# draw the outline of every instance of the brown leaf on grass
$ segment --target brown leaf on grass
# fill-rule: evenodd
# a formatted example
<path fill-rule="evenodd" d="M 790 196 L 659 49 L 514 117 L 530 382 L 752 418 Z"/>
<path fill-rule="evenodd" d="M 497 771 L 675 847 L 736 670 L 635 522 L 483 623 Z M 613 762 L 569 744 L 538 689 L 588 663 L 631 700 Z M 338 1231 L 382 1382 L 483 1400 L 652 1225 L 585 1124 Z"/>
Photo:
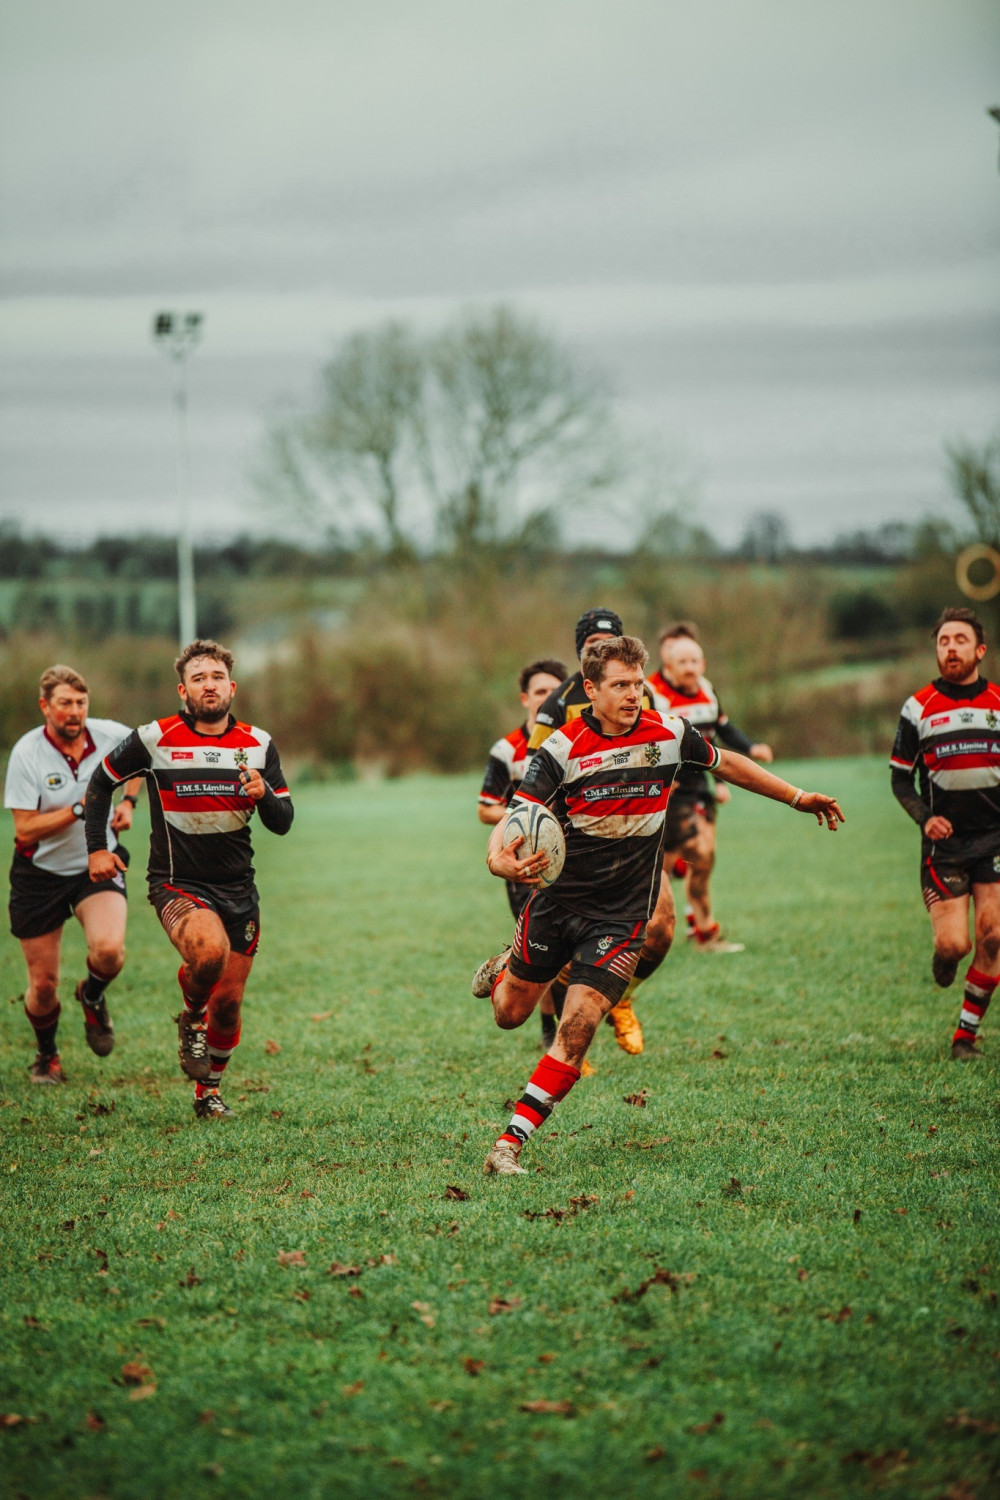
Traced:
<path fill-rule="evenodd" d="M 43 1331 L 47 1331 L 46 1326 L 38 1318 L 31 1315 L 25 1315 L 23 1319 L 25 1325 L 30 1329 Z"/>
<path fill-rule="evenodd" d="M 129 1399 L 132 1401 L 140 1401 L 150 1398 L 155 1395 L 157 1388 L 156 1384 L 152 1383 L 148 1383 L 132 1388 L 129 1393 Z"/>
<path fill-rule="evenodd" d="M 324 1021 L 332 1017 L 334 1011 L 330 1010 L 317 1013 L 312 1013 L 310 1017 L 311 1021 L 316 1023 Z"/>
<path fill-rule="evenodd" d="M 717 1048 L 712 1051 L 711 1055 L 712 1059 L 723 1060 L 727 1058 L 728 1054 Z"/>
<path fill-rule="evenodd" d="M 723 1186 L 721 1190 L 723 1195 L 729 1197 L 739 1197 L 743 1192 L 741 1181 L 733 1175 L 728 1184 Z"/>
<path fill-rule="evenodd" d="M 412 1308 L 418 1312 L 426 1312 L 430 1311 L 430 1304 L 415 1299 L 411 1304 Z"/>
<path fill-rule="evenodd" d="M 857 1225 L 860 1221 L 862 1216 L 862 1212 L 859 1208 L 854 1210 L 853 1219 L 853 1223 Z"/>
<path fill-rule="evenodd" d="M 463 1365 L 466 1372 L 469 1376 L 474 1377 L 478 1376 L 482 1371 L 485 1366 L 485 1361 L 466 1356 L 463 1361 Z"/>
<path fill-rule="evenodd" d="M 625 1103 L 635 1107 L 647 1107 L 648 1091 L 645 1087 L 639 1091 L 622 1097 Z"/>
<path fill-rule="evenodd" d="M 651 1463 L 662 1460 L 665 1456 L 666 1451 L 662 1445 L 656 1445 L 644 1454 L 644 1462 Z"/>
<path fill-rule="evenodd" d="M 488 1308 L 489 1316 L 495 1316 L 515 1311 L 522 1306 L 522 1299 L 518 1297 L 507 1298 L 496 1296 L 491 1299 Z"/>
<path fill-rule="evenodd" d="M 196 1274 L 192 1266 L 185 1277 L 178 1282 L 178 1286 L 182 1288 L 185 1287 L 191 1288 L 200 1284 L 200 1279 Z"/>
<path fill-rule="evenodd" d="M 105 1429 L 106 1423 L 99 1413 L 92 1411 L 88 1411 L 85 1417 L 85 1424 L 88 1430 L 92 1432 L 99 1432 Z"/>
<path fill-rule="evenodd" d="M 364 1291 L 357 1285 L 352 1285 L 348 1290 L 348 1295 L 356 1299 L 364 1299 Z"/>
<path fill-rule="evenodd" d="M 549 1414 L 570 1417 L 575 1413 L 573 1403 L 569 1399 L 555 1400 L 540 1400 L 521 1402 L 518 1407 L 522 1411 L 534 1414 Z"/>
<path fill-rule="evenodd" d="M 572 1217 L 599 1202 L 598 1196 L 593 1194 L 585 1194 L 570 1198 L 568 1208 L 551 1207 L 540 1213 L 525 1209 L 523 1216 L 531 1220 L 550 1218 L 557 1222 L 561 1222 L 568 1217 Z"/>
<path fill-rule="evenodd" d="M 251 1079 L 244 1079 L 244 1086 L 249 1093 L 266 1093 L 271 1091 L 271 1085 Z"/>
<path fill-rule="evenodd" d="M 301 1288 L 293 1292 L 293 1298 L 301 1302 L 305 1302 L 311 1299 L 311 1291 L 307 1288 Z"/>
<path fill-rule="evenodd" d="M 328 1268 L 326 1274 L 336 1277 L 359 1277 L 362 1273 L 362 1267 L 358 1265 L 348 1265 L 335 1260 Z"/>
<path fill-rule="evenodd" d="M 306 1199 L 313 1198 L 316 1196 L 313 1192 L 307 1189 L 301 1190 L 300 1196 L 302 1199 Z"/>
<path fill-rule="evenodd" d="M 715 1431 L 725 1422 L 725 1413 L 718 1412 L 713 1415 L 710 1421 L 703 1423 L 694 1425 L 686 1429 L 690 1433 L 696 1435 L 705 1435 Z"/>
<path fill-rule="evenodd" d="M 350 1384 L 342 1387 L 342 1394 L 346 1397 L 353 1397 L 358 1395 L 364 1388 L 364 1381 L 360 1379 Z"/>
<path fill-rule="evenodd" d="M 266 1039 L 264 1046 L 264 1050 L 267 1055 L 278 1055 L 281 1051 L 281 1045 L 272 1039 Z"/>
<path fill-rule="evenodd" d="M 668 1137 L 660 1137 L 644 1143 L 640 1143 L 640 1149 L 647 1150 L 664 1144 L 671 1143 L 672 1138 Z"/>
<path fill-rule="evenodd" d="M 124 1364 L 121 1368 L 121 1374 L 125 1383 L 134 1386 L 140 1386 L 149 1381 L 153 1373 L 149 1366 L 135 1361 L 131 1361 Z"/>
<path fill-rule="evenodd" d="M 32 1420 L 16 1413 L 4 1413 L 0 1415 L 0 1428 L 12 1428 Z"/>
<path fill-rule="evenodd" d="M 457 1201 L 468 1201 L 471 1195 L 455 1185 L 448 1185 L 445 1190 L 444 1197 L 445 1199 Z"/>
<path fill-rule="evenodd" d="M 291 1251 L 282 1251 L 278 1252 L 277 1259 L 279 1265 L 292 1268 L 302 1269 L 306 1268 L 307 1263 L 305 1253 L 299 1250 L 293 1250 Z"/>
<path fill-rule="evenodd" d="M 155 1316 L 140 1318 L 135 1326 L 142 1327 L 154 1327 L 161 1331 L 165 1329 L 166 1325 L 166 1318 Z"/>
<path fill-rule="evenodd" d="M 270 1114 L 271 1118 L 275 1120 L 280 1120 L 283 1116 L 283 1110 L 271 1109 Z"/>
<path fill-rule="evenodd" d="M 808 1270 L 804 1268 L 800 1268 L 797 1273 L 797 1279 L 801 1282 L 805 1282 L 809 1276 Z"/>
<path fill-rule="evenodd" d="M 215 1421 L 216 1417 L 216 1412 L 210 1408 L 199 1413 L 197 1420 L 202 1425 L 209 1425 Z"/>
<path fill-rule="evenodd" d="M 946 1419 L 945 1425 L 950 1428 L 972 1432 L 979 1432 L 990 1435 L 1000 1432 L 1000 1424 L 994 1420 L 972 1417 L 963 1408 L 953 1416 Z"/>
<path fill-rule="evenodd" d="M 695 1273 L 673 1273 L 666 1269 L 657 1267 L 652 1276 L 643 1281 L 634 1291 L 625 1290 L 611 1299 L 614 1304 L 638 1300 L 645 1296 L 649 1289 L 656 1285 L 666 1285 L 675 1295 L 682 1286 L 690 1286 L 695 1278 Z"/>
<path fill-rule="evenodd" d="M 548 1352 L 538 1355 L 539 1362 L 548 1364 L 552 1362 L 557 1358 L 556 1354 Z"/>

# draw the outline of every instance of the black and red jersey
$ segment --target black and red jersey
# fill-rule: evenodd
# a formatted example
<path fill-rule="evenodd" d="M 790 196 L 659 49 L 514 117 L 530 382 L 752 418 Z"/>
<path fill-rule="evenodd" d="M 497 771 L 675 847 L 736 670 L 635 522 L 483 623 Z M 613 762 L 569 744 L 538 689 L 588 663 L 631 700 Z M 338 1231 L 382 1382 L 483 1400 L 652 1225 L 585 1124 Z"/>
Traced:
<path fill-rule="evenodd" d="M 902 781 L 897 795 L 916 779 L 920 797 L 899 798 L 920 824 L 932 816 L 942 816 L 952 823 L 955 839 L 965 841 L 977 835 L 995 835 L 1000 829 L 1000 687 L 980 677 L 974 684 L 953 684 L 940 677 L 909 698 L 903 707 L 891 755 L 894 782 Z M 949 841 L 938 841 L 938 849 L 947 854 Z"/>
<path fill-rule="evenodd" d="M 572 722 L 588 708 L 590 701 L 585 690 L 582 670 L 578 670 L 567 679 L 545 699 L 537 714 L 536 723 L 529 739 L 529 751 L 534 752 L 554 730 Z M 644 683 L 642 701 L 642 708 L 648 710 L 654 708 L 653 695 Z"/>
<path fill-rule="evenodd" d="M 481 790 L 478 799 L 479 803 L 490 806 L 507 806 L 522 780 L 529 759 L 528 736 L 527 724 L 523 724 L 509 734 L 495 742 L 490 750 Z"/>
<path fill-rule="evenodd" d="M 107 755 L 91 779 L 86 805 L 87 846 L 90 853 L 106 848 L 103 807 L 109 800 L 114 786 L 130 777 L 145 775 L 150 787 L 151 834 L 148 873 L 150 884 L 188 882 L 240 892 L 252 889 L 254 873 L 249 823 L 255 809 L 266 829 L 284 834 L 292 823 L 293 809 L 276 748 L 267 732 L 231 718 L 223 735 L 199 733 L 189 715 L 182 713 L 136 728 Z M 265 796 L 255 805 L 248 796 L 239 777 L 243 769 L 258 769 L 268 787 Z"/>
<path fill-rule="evenodd" d="M 624 735 L 607 735 L 589 708 L 563 728 L 553 732 L 531 758 L 515 800 L 547 804 L 560 821 L 566 840 L 566 862 L 558 879 L 545 895 L 578 916 L 648 921 L 658 892 L 665 810 L 672 783 L 680 764 L 694 764 L 710 769 L 718 764 L 719 752 L 684 719 L 650 710 L 640 710 L 633 728 Z"/>
<path fill-rule="evenodd" d="M 702 735 L 712 743 L 720 740 L 726 747 L 748 756 L 754 742 L 732 723 L 722 709 L 715 691 L 710 681 L 702 676 L 694 693 L 687 693 L 665 677 L 662 671 L 656 671 L 647 679 L 654 696 L 654 704 L 658 709 L 683 717 L 695 726 Z M 697 767 L 682 767 L 677 779 L 677 790 L 701 793 L 710 790 L 708 779 L 704 771 Z"/>

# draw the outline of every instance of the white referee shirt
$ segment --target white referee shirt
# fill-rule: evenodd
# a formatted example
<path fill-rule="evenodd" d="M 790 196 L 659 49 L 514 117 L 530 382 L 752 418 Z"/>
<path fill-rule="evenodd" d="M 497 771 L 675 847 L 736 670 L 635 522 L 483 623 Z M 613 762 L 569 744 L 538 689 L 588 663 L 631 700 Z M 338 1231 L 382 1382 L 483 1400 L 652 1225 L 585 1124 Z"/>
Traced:
<path fill-rule="evenodd" d="M 87 738 L 85 752 L 78 765 L 51 740 L 45 724 L 20 737 L 11 751 L 6 776 L 4 802 L 5 808 L 44 812 L 70 807 L 84 798 L 91 776 L 105 755 L 132 732 L 128 726 L 113 720 L 88 718 L 83 731 Z M 84 820 L 76 819 L 69 825 L 39 840 L 30 856 L 34 866 L 58 875 L 78 875 L 88 868 Z M 118 841 L 111 832 L 109 819 L 109 848 L 116 849 Z"/>

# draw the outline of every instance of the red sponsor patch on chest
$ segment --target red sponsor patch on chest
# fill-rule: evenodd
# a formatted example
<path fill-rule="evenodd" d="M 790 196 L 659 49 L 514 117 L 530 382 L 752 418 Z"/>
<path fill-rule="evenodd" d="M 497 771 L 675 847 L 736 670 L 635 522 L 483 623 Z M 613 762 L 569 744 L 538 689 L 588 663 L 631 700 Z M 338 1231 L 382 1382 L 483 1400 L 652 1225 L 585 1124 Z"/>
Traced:
<path fill-rule="evenodd" d="M 171 761 L 194 761 L 194 751 L 175 750 L 171 752 Z"/>
<path fill-rule="evenodd" d="M 581 770 L 587 770 L 601 765 L 604 756 L 598 755 L 582 759 L 579 763 Z"/>
<path fill-rule="evenodd" d="M 950 714 L 946 714 L 941 716 L 935 717 L 930 719 L 930 727 L 937 727 L 946 724 L 950 721 Z"/>

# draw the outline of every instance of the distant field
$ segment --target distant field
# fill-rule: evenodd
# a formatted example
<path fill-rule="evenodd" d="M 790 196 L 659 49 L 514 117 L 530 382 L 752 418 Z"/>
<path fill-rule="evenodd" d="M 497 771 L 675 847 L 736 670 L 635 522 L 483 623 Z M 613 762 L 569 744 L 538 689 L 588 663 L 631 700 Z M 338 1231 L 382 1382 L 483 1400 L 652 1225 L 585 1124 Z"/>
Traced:
<path fill-rule="evenodd" d="M 293 834 L 281 842 L 257 831 L 265 933 L 227 1094 L 240 1116 L 227 1127 L 195 1121 L 174 1054 L 175 962 L 133 876 L 129 968 L 111 993 L 119 1047 L 104 1065 L 87 1053 L 70 999 L 83 948 L 69 934 L 63 1056 L 71 1084 L 61 1092 L 28 1086 L 29 1028 L 12 1002 L 0 1030 L 4 1289 L 0 1326 L 0 1470 L 5 1494 L 39 1500 L 184 1500 L 193 1495 L 331 1497 L 752 1496 L 989 1497 L 1000 1483 L 995 1019 L 987 1025 L 988 1058 L 964 1068 L 947 1059 L 959 994 L 930 984 L 928 929 L 917 891 L 915 833 L 890 798 L 883 763 L 856 759 L 781 768 L 842 798 L 850 823 L 833 838 L 782 808 L 739 793 L 721 816 L 720 916 L 748 952 L 723 959 L 677 950 L 640 997 L 649 1048 L 630 1060 L 603 1029 L 592 1054 L 599 1074 L 580 1083 L 530 1150 L 529 1178 L 484 1180 L 480 1163 L 538 1056 L 538 1025 L 502 1035 L 467 991 L 472 970 L 509 930 L 502 887 L 486 875 L 471 777 L 304 789 Z M 8 937 L 0 959 L 5 995 L 22 989 L 20 952 Z"/>

